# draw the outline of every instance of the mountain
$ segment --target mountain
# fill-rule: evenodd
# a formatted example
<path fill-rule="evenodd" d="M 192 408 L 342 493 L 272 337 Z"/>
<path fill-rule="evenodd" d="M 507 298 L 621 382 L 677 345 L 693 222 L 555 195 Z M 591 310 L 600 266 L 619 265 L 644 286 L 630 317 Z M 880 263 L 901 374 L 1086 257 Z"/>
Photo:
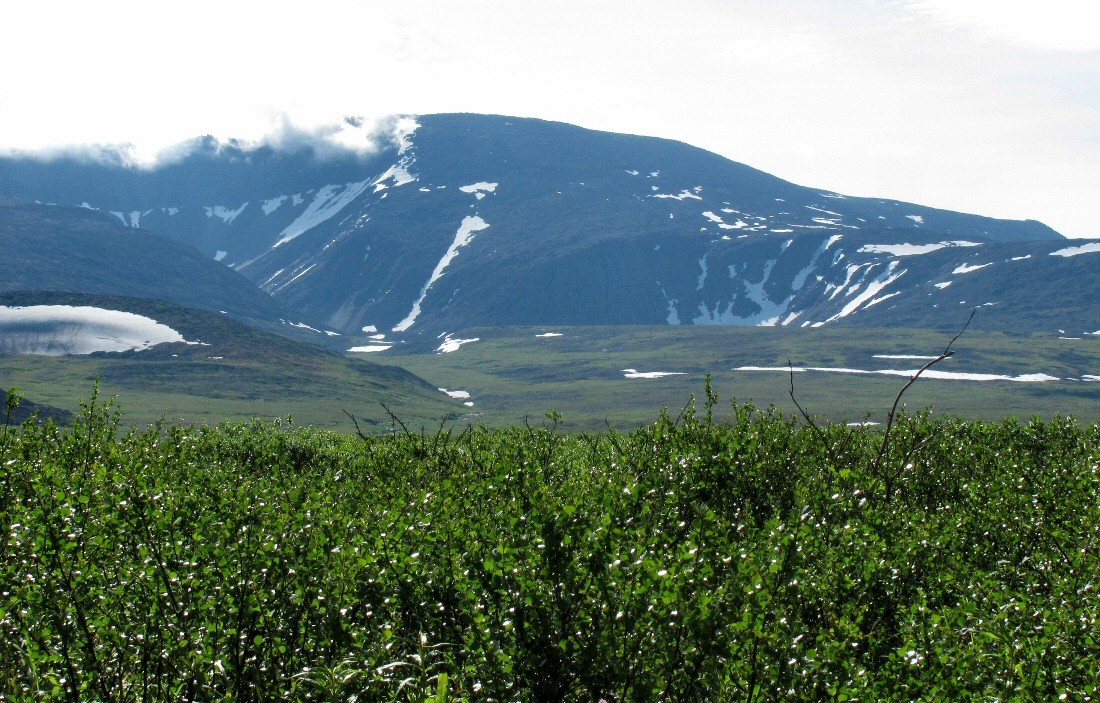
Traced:
<path fill-rule="evenodd" d="M 307 340 L 320 334 L 311 331 L 286 306 L 260 290 L 245 277 L 211 260 L 193 247 L 161 235 L 124 226 L 112 215 L 84 208 L 45 205 L 9 200 L 0 202 L 0 251 L 4 252 L 5 265 L 0 273 L 0 292 L 37 290 L 121 296 L 163 300 L 183 306 L 218 312 L 259 327 Z"/>
<path fill-rule="evenodd" d="M 912 326 L 957 327 L 962 310 L 982 305 L 984 325 L 1004 329 L 1098 329 L 1098 267 L 1088 265 L 1098 245 L 1068 241 L 1040 222 L 1001 220 L 883 199 L 849 197 L 826 190 L 799 186 L 703 150 L 668 140 L 592 131 L 556 122 L 463 114 L 420 116 L 373 154 L 323 154 L 308 144 L 280 149 L 197 140 L 186 157 L 149 172 L 90 158 L 0 159 L 0 195 L 94 209 L 122 226 L 139 227 L 188 245 L 238 273 L 301 318 L 345 335 L 368 334 L 424 343 L 468 326 L 622 324 L 826 325 L 903 323 Z M 166 271 L 175 265 L 170 256 L 159 265 Z"/>

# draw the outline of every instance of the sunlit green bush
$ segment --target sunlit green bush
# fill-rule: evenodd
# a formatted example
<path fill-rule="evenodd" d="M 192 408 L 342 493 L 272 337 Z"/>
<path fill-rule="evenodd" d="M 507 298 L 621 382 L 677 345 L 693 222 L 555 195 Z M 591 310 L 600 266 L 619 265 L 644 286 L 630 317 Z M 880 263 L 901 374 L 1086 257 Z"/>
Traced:
<path fill-rule="evenodd" d="M 885 456 L 876 461 L 882 435 L 868 428 L 811 427 L 771 411 L 735 404 L 723 421 L 709 393 L 705 415 L 691 407 L 630 434 L 564 436 L 547 426 L 494 431 L 476 427 L 362 438 L 292 427 L 289 423 L 125 429 L 111 405 L 92 397 L 69 429 L 30 423 L 0 430 L 0 698 L 7 700 L 384 701 L 1085 700 L 1097 698 L 1100 517 L 1099 429 L 1062 419 L 986 424 L 917 415 L 899 417 Z"/>

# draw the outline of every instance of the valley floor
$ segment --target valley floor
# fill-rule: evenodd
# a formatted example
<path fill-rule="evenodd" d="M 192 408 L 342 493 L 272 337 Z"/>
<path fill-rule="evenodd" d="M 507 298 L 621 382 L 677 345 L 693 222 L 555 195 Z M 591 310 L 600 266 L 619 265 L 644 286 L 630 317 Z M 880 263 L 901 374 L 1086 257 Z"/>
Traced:
<path fill-rule="evenodd" d="M 367 434 L 391 432 L 401 422 L 418 429 L 482 424 L 493 427 L 518 425 L 556 410 L 563 432 L 629 430 L 653 422 L 663 406 L 676 414 L 692 397 L 702 395 L 707 374 L 720 395 L 793 414 L 797 411 L 791 398 L 792 374 L 795 397 L 808 413 L 825 421 L 882 423 L 899 389 L 927 360 L 944 350 L 954 331 L 830 328 L 659 327 L 490 328 L 463 330 L 438 341 L 438 345 L 414 351 L 399 345 L 382 352 L 344 352 L 349 359 L 380 363 L 385 379 L 375 370 L 322 355 L 289 361 L 260 349 L 193 352 L 187 359 L 152 350 L 124 355 L 55 358 L 0 354 L 0 380 L 5 388 L 18 386 L 31 400 L 69 412 L 98 379 L 104 396 L 117 396 L 126 420 L 143 426 L 163 419 L 179 424 L 293 417 L 297 424 L 354 432 L 351 414 Z M 907 408 L 974 419 L 1074 416 L 1083 422 L 1100 421 L 1100 336 L 1009 335 L 970 328 L 952 347 L 956 354 L 928 371 L 904 395 Z M 341 339 L 344 349 L 366 347 L 365 340 Z M 428 381 L 414 383 L 403 368 Z"/>

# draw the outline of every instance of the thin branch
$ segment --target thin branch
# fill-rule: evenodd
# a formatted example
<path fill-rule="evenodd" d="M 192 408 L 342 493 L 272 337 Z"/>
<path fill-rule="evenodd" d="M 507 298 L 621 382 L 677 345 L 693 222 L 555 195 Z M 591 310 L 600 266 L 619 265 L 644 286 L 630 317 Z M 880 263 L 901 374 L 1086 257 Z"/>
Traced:
<path fill-rule="evenodd" d="M 878 452 L 871 466 L 877 468 L 880 464 L 882 458 L 886 452 L 897 409 L 904 394 L 916 381 L 923 373 L 934 365 L 954 355 L 951 348 L 969 326 L 978 309 L 973 308 L 967 321 L 957 334 L 951 339 L 942 353 L 922 366 L 899 391 L 888 414 L 886 427 L 883 434 L 883 439 Z"/>
<path fill-rule="evenodd" d="M 341 411 L 350 418 L 353 423 L 355 427 L 356 433 L 359 437 L 365 441 L 369 441 L 368 437 L 362 432 L 358 423 L 354 416 L 344 409 Z"/>
<path fill-rule="evenodd" d="M 380 403 L 393 423 L 395 423 L 401 427 L 405 435 L 410 438 L 414 437 L 405 424 L 385 403 Z"/>
<path fill-rule="evenodd" d="M 615 430 L 611 426 L 609 420 L 605 417 L 605 424 L 608 430 L 607 437 L 614 448 L 618 452 L 620 456 L 625 456 L 625 453 L 616 438 Z"/>
<path fill-rule="evenodd" d="M 793 366 L 789 358 L 788 360 L 789 376 L 790 382 L 788 393 L 792 401 L 802 416 L 810 426 L 825 448 L 827 453 L 829 453 L 829 447 L 828 440 L 822 431 L 808 413 L 797 400 L 794 391 L 794 373 Z"/>

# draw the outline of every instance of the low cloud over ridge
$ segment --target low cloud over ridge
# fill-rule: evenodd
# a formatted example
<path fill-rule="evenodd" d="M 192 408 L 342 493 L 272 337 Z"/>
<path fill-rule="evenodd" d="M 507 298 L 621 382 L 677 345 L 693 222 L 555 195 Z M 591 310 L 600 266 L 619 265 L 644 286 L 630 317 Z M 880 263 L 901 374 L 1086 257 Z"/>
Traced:
<path fill-rule="evenodd" d="M 166 145 L 135 144 L 130 142 L 62 145 L 25 150 L 0 147 L 0 157 L 33 159 L 44 161 L 67 159 L 133 169 L 153 170 L 182 161 L 203 151 L 211 155 L 246 154 L 265 148 L 282 153 L 297 153 L 308 150 L 319 160 L 336 159 L 352 154 L 367 157 L 389 148 L 401 148 L 403 139 L 417 127 L 414 117 L 404 115 L 391 115 L 376 117 L 349 115 L 334 121 L 303 124 L 284 112 L 274 117 L 269 131 L 255 137 L 212 135 L 197 136 Z"/>

